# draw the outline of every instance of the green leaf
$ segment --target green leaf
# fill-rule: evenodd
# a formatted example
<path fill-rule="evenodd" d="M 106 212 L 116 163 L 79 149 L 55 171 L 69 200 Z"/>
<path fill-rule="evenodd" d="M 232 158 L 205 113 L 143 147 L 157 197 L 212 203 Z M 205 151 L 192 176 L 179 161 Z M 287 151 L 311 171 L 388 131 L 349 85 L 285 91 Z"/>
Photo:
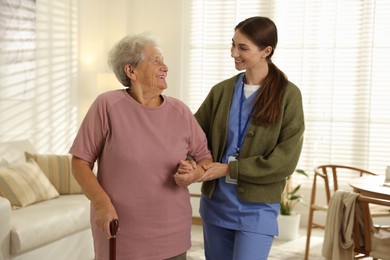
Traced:
<path fill-rule="evenodd" d="M 296 169 L 295 172 L 303 175 L 307 177 L 310 177 L 308 175 L 304 170 L 300 169 Z"/>
<path fill-rule="evenodd" d="M 299 190 L 301 185 L 298 185 L 298 186 L 294 188 L 291 192 L 288 193 L 290 194 L 294 194 Z"/>
<path fill-rule="evenodd" d="M 300 189 L 301 185 L 297 185 L 292 191 L 285 190 L 285 191 L 282 195 L 282 199 L 280 203 L 280 214 L 283 215 L 291 215 L 292 210 L 296 203 L 301 203 L 306 206 L 307 206 L 305 202 L 302 200 L 303 196 L 299 194 L 297 194 Z M 299 174 L 301 174 L 307 177 L 309 177 L 307 173 L 304 170 L 300 169 L 296 169 L 295 172 Z M 287 176 L 288 181 L 290 180 L 291 174 L 288 178 Z"/>
<path fill-rule="evenodd" d="M 294 195 L 290 197 L 289 200 L 294 201 L 294 200 L 298 200 L 302 198 L 302 195 Z"/>

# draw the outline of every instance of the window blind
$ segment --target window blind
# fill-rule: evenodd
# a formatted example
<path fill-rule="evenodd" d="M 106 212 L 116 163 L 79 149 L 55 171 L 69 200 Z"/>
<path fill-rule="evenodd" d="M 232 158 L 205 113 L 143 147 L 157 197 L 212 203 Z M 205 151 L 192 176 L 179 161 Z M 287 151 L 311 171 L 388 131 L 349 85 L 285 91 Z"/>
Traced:
<path fill-rule="evenodd" d="M 78 72 L 78 0 L 51 1 L 49 0 L 37 0 L 37 76 L 36 80 L 37 84 L 36 91 L 40 95 L 33 100 L 38 104 L 35 107 L 35 114 L 39 116 L 36 125 L 38 132 L 38 140 L 41 138 L 48 140 L 55 149 L 67 149 L 71 143 L 77 127 L 77 112 L 73 102 L 74 97 L 72 93 L 76 93 L 77 86 Z"/>
<path fill-rule="evenodd" d="M 30 97 L 34 88 L 33 81 L 35 77 L 36 62 L 35 61 L 35 0 L 17 1 L 12 1 L 0 0 L 0 60 L 0 99 L 24 99 Z"/>
<path fill-rule="evenodd" d="M 278 28 L 279 41 L 273 59 L 274 63 L 287 74 L 289 80 L 295 83 L 302 91 L 304 105 L 306 128 L 304 145 L 298 167 L 307 170 L 310 174 L 316 165 L 329 163 L 350 165 L 367 169 L 384 175 L 386 165 L 390 165 L 390 95 L 390 78 L 387 63 L 390 57 L 390 41 L 387 36 L 390 19 L 390 2 L 383 0 L 370 1 L 334 0 L 327 1 L 311 0 L 283 1 L 241 1 L 195 0 L 191 2 L 188 26 L 189 31 L 186 57 L 188 72 L 185 76 L 184 98 L 194 113 L 214 84 L 237 73 L 234 68 L 233 60 L 230 56 L 230 47 L 234 26 L 240 21 L 251 16 L 268 16 L 275 22 Z"/>
<path fill-rule="evenodd" d="M 66 152 L 72 141 L 74 134 L 77 129 L 77 113 L 73 98 L 72 91 L 76 89 L 78 68 L 78 0 L 51 1 L 47 0 L 0 0 L 0 101 L 0 134 L 1 138 L 18 139 L 29 139 L 38 150 L 42 147 L 53 152 Z"/>

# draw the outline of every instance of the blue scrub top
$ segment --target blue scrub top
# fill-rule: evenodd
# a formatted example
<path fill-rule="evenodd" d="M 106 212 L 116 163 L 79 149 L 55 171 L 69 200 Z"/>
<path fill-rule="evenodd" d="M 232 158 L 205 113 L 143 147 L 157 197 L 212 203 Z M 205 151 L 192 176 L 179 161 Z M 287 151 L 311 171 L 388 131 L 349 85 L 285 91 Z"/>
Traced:
<path fill-rule="evenodd" d="M 229 229 L 247 231 L 274 236 L 278 235 L 277 218 L 280 206 L 279 203 L 254 203 L 245 201 L 238 199 L 237 190 L 237 185 L 226 182 L 226 177 L 222 177 L 217 180 L 215 189 L 211 200 L 202 195 L 200 205 L 200 215 L 205 222 Z M 243 86 L 244 72 L 237 77 L 229 117 L 227 142 L 221 163 L 228 163 L 229 156 L 235 156 L 237 149 L 239 134 L 239 118 L 241 121 L 241 132 L 245 135 L 248 124 L 246 123 L 249 118 L 252 111 L 252 106 L 258 90 L 246 99 L 245 96 L 241 98 Z M 241 118 L 240 113 L 241 100 L 244 100 L 241 109 Z"/>

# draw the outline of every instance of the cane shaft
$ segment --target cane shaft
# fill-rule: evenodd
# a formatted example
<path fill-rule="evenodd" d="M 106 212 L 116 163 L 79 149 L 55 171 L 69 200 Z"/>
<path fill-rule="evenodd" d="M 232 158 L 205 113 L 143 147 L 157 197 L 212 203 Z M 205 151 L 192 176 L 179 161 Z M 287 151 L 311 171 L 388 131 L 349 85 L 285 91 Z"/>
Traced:
<path fill-rule="evenodd" d="M 115 219 L 110 222 L 110 229 L 111 237 L 109 243 L 109 252 L 110 260 L 116 260 L 116 234 L 118 230 L 119 226 L 119 221 L 116 219 Z"/>

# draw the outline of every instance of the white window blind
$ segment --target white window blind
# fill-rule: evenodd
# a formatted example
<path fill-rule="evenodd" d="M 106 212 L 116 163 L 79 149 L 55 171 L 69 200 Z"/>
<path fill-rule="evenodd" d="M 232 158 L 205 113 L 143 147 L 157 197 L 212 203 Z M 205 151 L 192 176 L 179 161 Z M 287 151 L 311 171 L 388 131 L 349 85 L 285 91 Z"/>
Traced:
<path fill-rule="evenodd" d="M 304 146 L 298 167 L 311 172 L 316 165 L 329 163 L 351 165 L 384 174 L 386 165 L 390 165 L 390 76 L 388 65 L 390 58 L 390 40 L 387 36 L 390 24 L 390 2 L 386 0 L 332 0 L 328 1 L 310 0 L 284 1 L 192 0 L 190 8 L 189 22 L 185 23 L 189 32 L 186 58 L 188 71 L 185 77 L 186 94 L 185 99 L 194 113 L 198 108 L 212 86 L 218 82 L 237 73 L 234 68 L 233 60 L 230 56 L 230 47 L 234 26 L 240 21 L 251 16 L 269 16 L 278 26 L 279 40 L 273 59 L 274 63 L 301 89 L 303 96 L 306 126 Z"/>
<path fill-rule="evenodd" d="M 30 97 L 34 88 L 35 71 L 36 67 L 35 56 L 35 0 L 17 1 L 0 0 L 0 80 L 0 95 L 1 99 L 24 99 Z"/>
<path fill-rule="evenodd" d="M 41 0 L 37 0 L 37 76 L 36 80 L 37 84 L 36 91 L 40 93 L 35 100 L 38 104 L 35 108 L 35 112 L 39 117 L 37 128 L 41 134 L 37 137 L 48 141 L 53 149 L 66 149 L 61 152 L 67 152 L 77 128 L 77 111 L 72 99 L 77 88 L 78 70 L 78 7 L 79 5 L 78 0 L 65 0 L 59 1 Z"/>
<path fill-rule="evenodd" d="M 74 103 L 72 92 L 76 88 L 78 68 L 78 0 L 51 1 L 47 0 L 0 0 L 0 108 L 0 138 L 5 139 L 29 139 L 37 150 L 43 147 L 53 152 L 67 152 L 77 128 L 77 113 Z"/>

